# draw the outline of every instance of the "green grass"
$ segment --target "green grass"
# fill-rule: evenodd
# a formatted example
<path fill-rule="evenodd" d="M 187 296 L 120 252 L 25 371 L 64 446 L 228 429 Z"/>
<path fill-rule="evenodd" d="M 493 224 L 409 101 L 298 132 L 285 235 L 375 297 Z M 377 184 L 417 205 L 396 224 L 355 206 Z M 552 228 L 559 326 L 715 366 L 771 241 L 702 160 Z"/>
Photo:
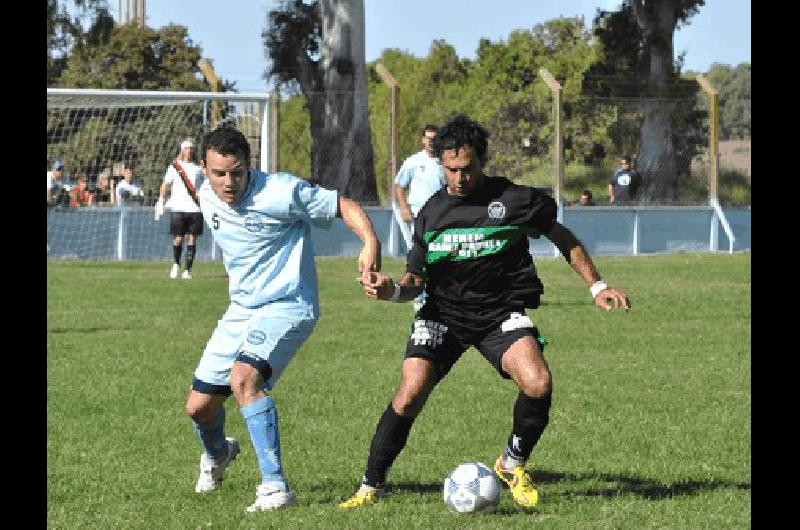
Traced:
<path fill-rule="evenodd" d="M 521 512 L 505 490 L 497 515 L 475 516 L 449 514 L 441 500 L 441 484 L 448 471 L 461 462 L 476 460 L 492 464 L 508 435 L 516 387 L 500 378 L 474 349 L 469 350 L 429 399 L 389 477 L 395 493 L 370 509 L 343 512 L 335 506 L 358 486 L 374 427 L 397 385 L 411 313 L 411 306 L 371 301 L 362 296 L 355 281 L 355 259 L 325 258 L 318 259 L 323 313 L 316 330 L 285 373 L 274 394 L 279 407 L 285 469 L 301 505 L 274 513 L 245 514 L 259 479 L 255 457 L 234 400 L 227 401 L 227 434 L 239 437 L 243 449 L 219 491 L 201 496 L 193 493 L 200 448 L 183 408 L 196 363 L 212 330 L 227 305 L 227 281 L 220 263 L 198 263 L 191 282 L 167 279 L 168 263 L 112 263 L 56 261 L 48 262 L 47 442 L 48 528 L 530 528 L 749 528 L 751 507 L 750 433 L 750 254 L 685 254 L 595 259 L 607 282 L 629 291 L 632 311 L 607 314 L 592 307 L 587 289 L 563 260 L 542 260 L 537 264 L 546 287 L 543 307 L 529 313 L 549 342 L 545 352 L 555 380 L 551 422 L 532 456 L 542 501 L 536 514 Z M 384 270 L 398 274 L 404 267 L 399 259 L 386 259 Z"/>

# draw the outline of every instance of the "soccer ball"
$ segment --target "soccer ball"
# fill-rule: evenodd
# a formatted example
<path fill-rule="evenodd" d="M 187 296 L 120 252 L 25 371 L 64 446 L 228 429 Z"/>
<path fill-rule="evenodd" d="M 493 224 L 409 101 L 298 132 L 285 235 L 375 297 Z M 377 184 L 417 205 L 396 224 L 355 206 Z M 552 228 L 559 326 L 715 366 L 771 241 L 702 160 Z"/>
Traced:
<path fill-rule="evenodd" d="M 443 494 L 444 501 L 447 507 L 451 512 L 464 513 L 490 513 L 494 511 L 499 502 L 501 494 L 501 486 L 499 480 L 490 468 L 480 462 L 469 462 L 457 466 L 444 481 Z"/>

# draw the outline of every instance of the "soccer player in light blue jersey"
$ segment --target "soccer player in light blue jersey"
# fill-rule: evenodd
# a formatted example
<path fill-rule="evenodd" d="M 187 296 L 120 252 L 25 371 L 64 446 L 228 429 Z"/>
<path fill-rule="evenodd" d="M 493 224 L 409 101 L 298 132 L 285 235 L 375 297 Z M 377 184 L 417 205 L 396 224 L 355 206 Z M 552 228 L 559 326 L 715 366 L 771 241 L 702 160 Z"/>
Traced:
<path fill-rule="evenodd" d="M 438 128 L 432 124 L 426 124 L 422 132 L 421 142 L 423 149 L 407 158 L 403 163 L 396 176 L 393 188 L 395 197 L 403 219 L 407 224 L 411 233 L 414 229 L 414 220 L 422 207 L 432 195 L 445 186 L 445 178 L 443 169 L 438 158 L 434 153 L 432 143 L 436 136 Z M 425 302 L 426 296 L 423 291 L 413 302 L 415 312 L 419 310 Z M 411 241 L 406 240 L 407 246 L 411 248 Z"/>
<path fill-rule="evenodd" d="M 232 392 L 238 404 L 255 450 L 262 481 L 257 487 L 255 503 L 247 508 L 248 512 L 276 509 L 296 503 L 296 497 L 285 477 L 282 465 L 277 409 L 271 394 L 280 376 L 313 329 L 320 314 L 314 254 L 310 234 L 312 225 L 327 229 L 335 217 L 341 217 L 345 223 L 365 244 L 357 260 L 362 279 L 372 271 L 380 271 L 380 244 L 365 211 L 353 201 L 287 173 L 265 173 L 249 167 L 250 151 L 245 135 L 226 124 L 206 134 L 201 144 L 201 162 L 206 179 L 198 192 L 202 214 L 222 252 L 224 264 L 229 276 L 230 306 L 218 322 L 197 367 L 186 407 L 204 451 L 200 461 L 200 473 L 195 490 L 200 493 L 217 489 L 223 479 L 223 472 L 240 451 L 239 441 L 224 434 L 224 401 Z"/>
<path fill-rule="evenodd" d="M 437 129 L 435 125 L 429 124 L 424 127 L 421 139 L 423 149 L 407 158 L 403 163 L 395 178 L 394 187 L 394 193 L 404 220 L 408 223 L 412 223 L 419 211 L 428 199 L 445 185 L 445 179 L 442 167 L 432 148 L 432 141 L 436 137 Z M 408 197 L 404 196 L 407 189 Z"/>

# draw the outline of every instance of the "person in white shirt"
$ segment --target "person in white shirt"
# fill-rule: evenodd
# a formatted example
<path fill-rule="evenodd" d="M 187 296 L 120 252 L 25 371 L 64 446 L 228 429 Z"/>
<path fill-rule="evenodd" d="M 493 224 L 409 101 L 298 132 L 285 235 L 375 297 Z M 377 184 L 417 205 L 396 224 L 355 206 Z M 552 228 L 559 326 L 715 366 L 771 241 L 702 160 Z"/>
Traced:
<path fill-rule="evenodd" d="M 411 223 L 427 200 L 445 185 L 444 171 L 433 151 L 432 142 L 437 133 L 437 126 L 429 124 L 424 127 L 421 138 L 422 150 L 407 158 L 403 163 L 396 176 L 394 184 L 394 194 L 405 222 Z"/>
<path fill-rule="evenodd" d="M 59 159 L 52 165 L 52 171 L 47 171 L 47 204 L 54 204 L 58 202 L 57 199 L 62 190 L 67 197 L 70 190 L 70 186 L 65 182 L 63 168 L 63 164 Z"/>
<path fill-rule="evenodd" d="M 199 204 L 197 193 L 205 178 L 201 167 L 194 163 L 195 155 L 195 145 L 193 139 L 187 138 L 181 143 L 178 158 L 171 163 L 164 176 L 155 210 L 155 219 L 158 220 L 163 214 L 165 208 L 171 208 L 170 233 L 173 237 L 173 255 L 174 261 L 170 273 L 170 278 L 178 278 L 184 235 L 187 239 L 185 268 L 182 274 L 182 279 L 192 279 L 191 271 L 196 250 L 196 240 L 203 232 L 204 223 Z M 171 194 L 169 200 L 165 202 L 165 196 L 169 190 Z"/>
<path fill-rule="evenodd" d="M 115 192 L 116 202 L 117 206 L 121 206 L 134 203 L 136 197 L 144 198 L 144 191 L 138 184 L 134 182 L 134 176 L 132 168 L 127 167 L 123 171 L 123 179 L 117 184 Z"/>
<path fill-rule="evenodd" d="M 445 179 L 444 172 L 439 160 L 434 153 L 432 142 L 437 134 L 438 126 L 431 124 L 426 124 L 422 131 L 421 142 L 423 149 L 407 158 L 403 163 L 396 176 L 394 184 L 394 195 L 401 212 L 403 221 L 407 223 L 411 233 L 414 229 L 414 220 L 422 207 L 432 195 L 445 186 Z M 414 308 L 417 312 L 424 304 L 426 296 L 423 291 L 414 301 Z M 412 246 L 410 241 L 406 241 L 408 248 Z"/>

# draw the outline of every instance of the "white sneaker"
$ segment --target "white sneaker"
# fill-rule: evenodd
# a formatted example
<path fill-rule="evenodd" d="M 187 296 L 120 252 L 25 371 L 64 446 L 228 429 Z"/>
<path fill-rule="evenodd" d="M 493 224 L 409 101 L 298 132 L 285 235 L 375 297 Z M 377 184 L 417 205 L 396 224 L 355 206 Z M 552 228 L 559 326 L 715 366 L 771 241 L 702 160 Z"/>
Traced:
<path fill-rule="evenodd" d="M 255 503 L 248 507 L 246 511 L 250 513 L 261 511 L 270 510 L 296 505 L 297 503 L 296 495 L 291 491 L 284 491 L 268 484 L 260 484 L 257 488 Z"/>
<path fill-rule="evenodd" d="M 218 488 L 223 479 L 223 474 L 228 465 L 236 458 L 240 451 L 240 446 L 237 440 L 227 436 L 228 448 L 228 452 L 225 459 L 220 463 L 215 465 L 211 458 L 203 451 L 200 462 L 200 473 L 196 485 L 195 492 L 202 493 L 212 491 Z"/>
<path fill-rule="evenodd" d="M 178 277 L 179 269 L 179 265 L 177 264 L 173 264 L 170 273 L 170 278 L 174 279 Z"/>
<path fill-rule="evenodd" d="M 188 270 L 184 270 L 184 271 L 182 274 L 182 278 L 185 279 L 192 279 L 192 276 L 190 271 Z"/>

